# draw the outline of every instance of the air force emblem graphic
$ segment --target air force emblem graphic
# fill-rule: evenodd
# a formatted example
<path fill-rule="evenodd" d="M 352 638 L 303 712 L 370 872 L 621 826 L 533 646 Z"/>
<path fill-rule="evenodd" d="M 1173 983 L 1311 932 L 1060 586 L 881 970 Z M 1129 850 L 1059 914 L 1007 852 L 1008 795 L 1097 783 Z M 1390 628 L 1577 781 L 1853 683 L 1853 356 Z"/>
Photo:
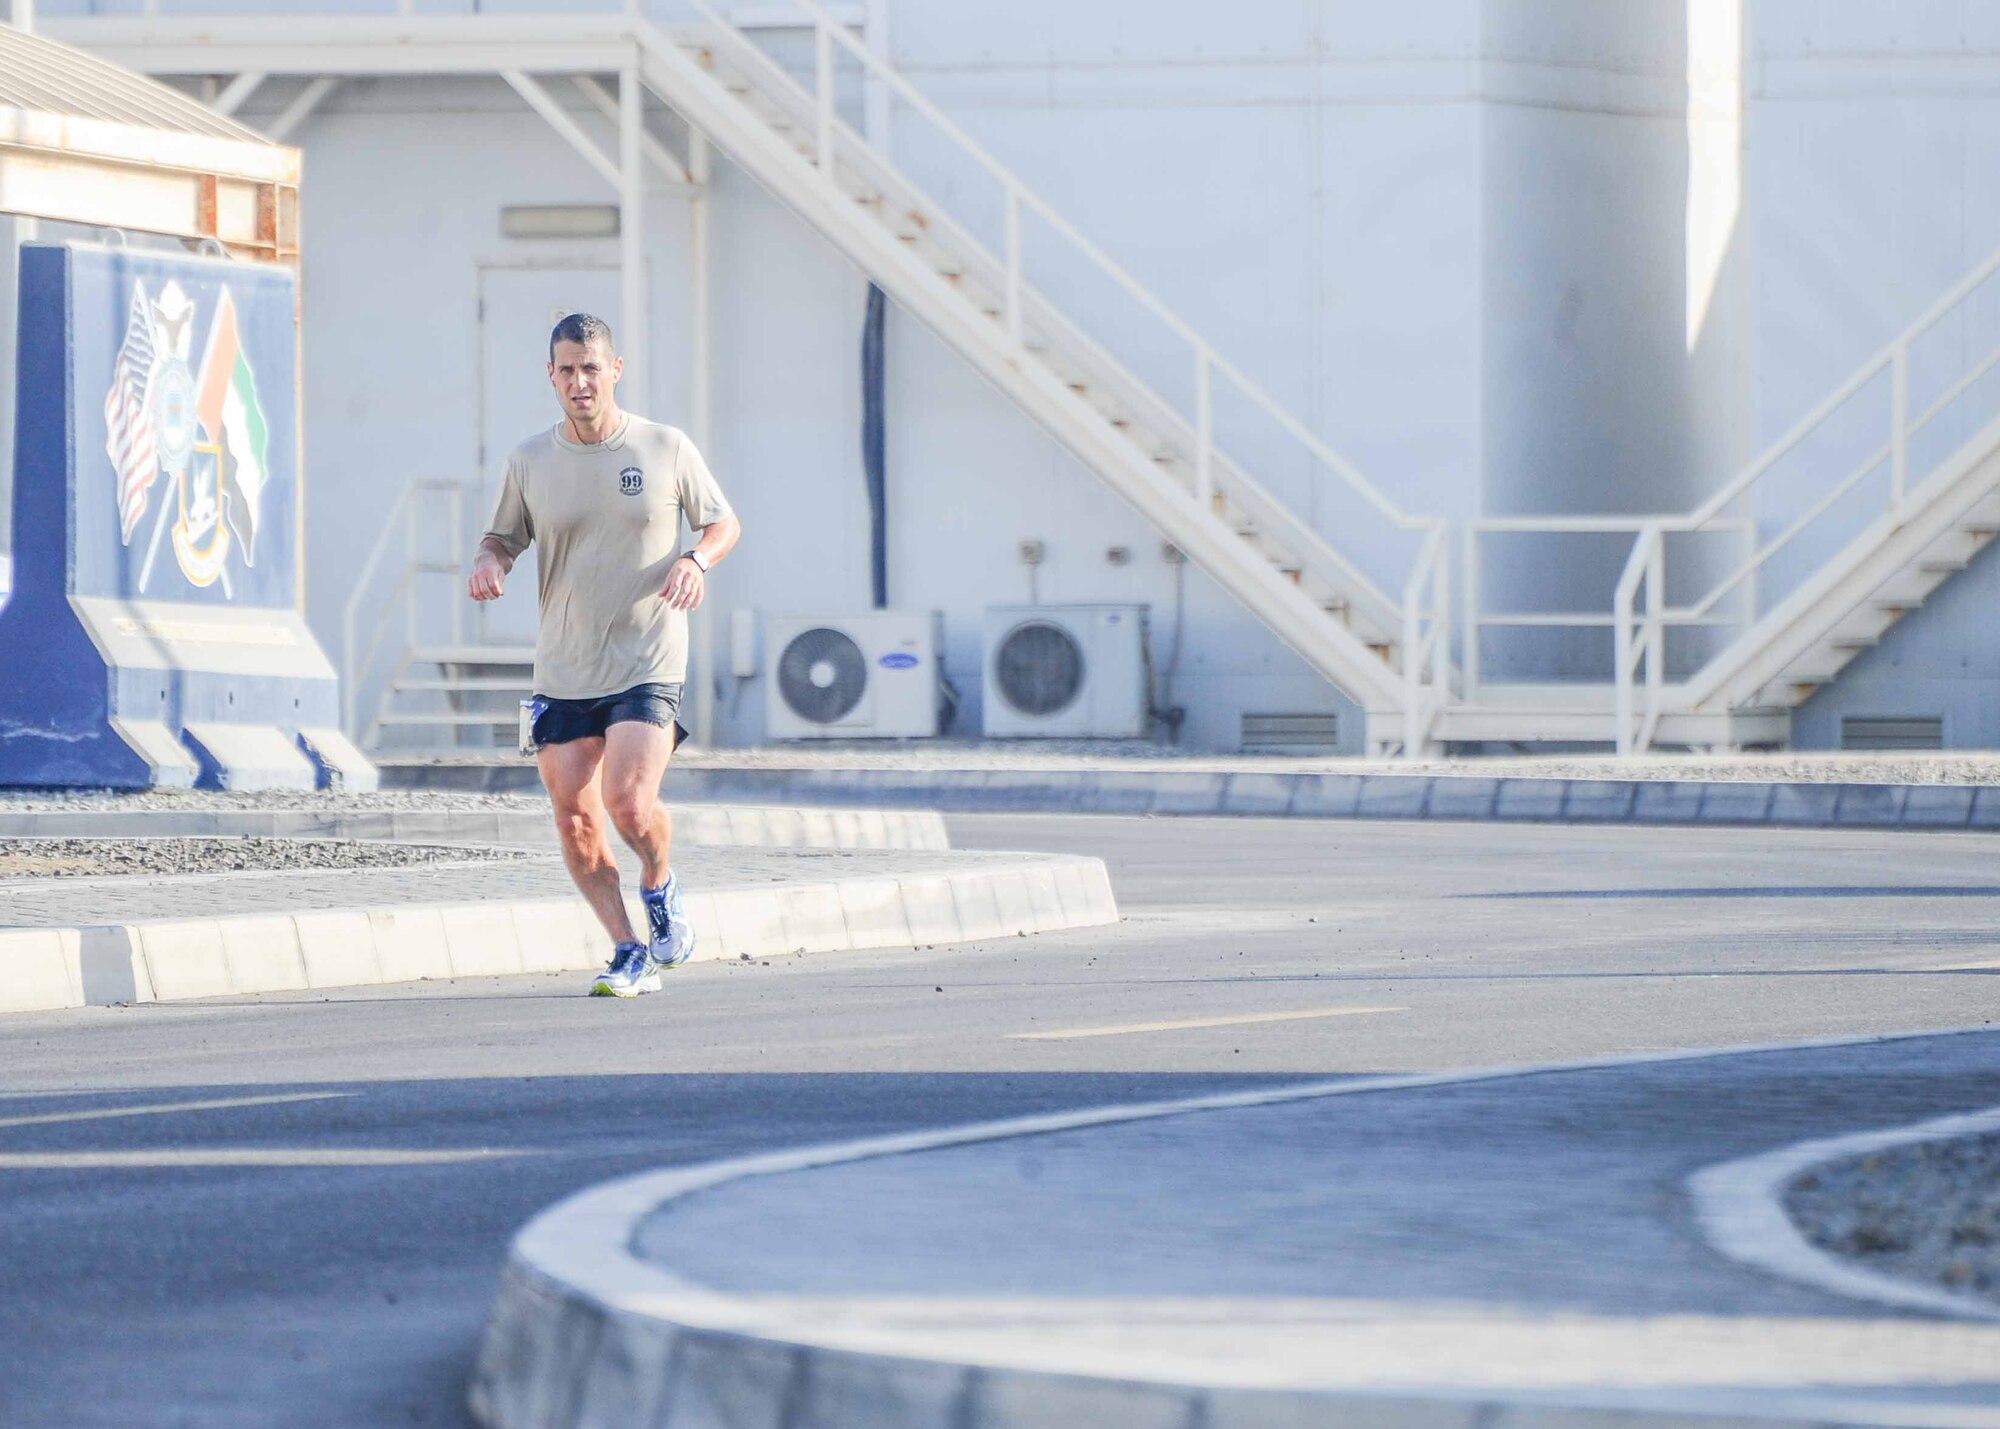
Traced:
<path fill-rule="evenodd" d="M 235 302 L 226 286 L 221 289 L 208 328 L 198 371 L 190 365 L 196 306 L 177 282 L 169 280 L 151 300 L 142 281 L 135 280 L 126 332 L 113 364 L 112 384 L 105 400 L 108 455 L 117 476 L 121 540 L 128 548 L 149 507 L 153 485 L 163 474 L 175 491 L 161 502 L 138 580 L 138 591 L 145 592 L 171 515 L 171 546 L 184 577 L 197 588 L 221 581 L 225 595 L 232 595 L 227 568 L 232 549 L 240 546 L 244 566 L 253 566 L 262 495 L 268 479 L 268 434 L 252 368 L 241 347 Z"/>

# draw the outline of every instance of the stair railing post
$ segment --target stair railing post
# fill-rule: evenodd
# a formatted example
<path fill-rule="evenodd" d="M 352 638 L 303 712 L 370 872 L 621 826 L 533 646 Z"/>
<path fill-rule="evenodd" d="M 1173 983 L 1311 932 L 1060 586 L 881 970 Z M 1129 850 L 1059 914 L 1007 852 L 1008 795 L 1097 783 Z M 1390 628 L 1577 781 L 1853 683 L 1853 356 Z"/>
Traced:
<path fill-rule="evenodd" d="M 1638 617 L 1634 614 L 1640 586 L 1652 554 L 1650 538 L 1653 528 L 1648 525 L 1640 530 L 1616 588 L 1613 611 L 1615 748 L 1618 755 L 1627 757 L 1636 751 L 1634 674 Z"/>
<path fill-rule="evenodd" d="M 1908 469 L 1909 367 L 1909 343 L 1907 338 L 1896 345 L 1892 361 L 1892 402 L 1891 479 L 1892 509 L 1900 507 L 1907 489 Z"/>
<path fill-rule="evenodd" d="M 1478 544 L 1479 532 L 1476 521 L 1469 521 L 1465 530 L 1463 544 L 1463 602 L 1462 661 L 1463 697 L 1469 703 L 1477 700 L 1481 676 L 1480 665 L 1481 640 L 1480 577 Z"/>
<path fill-rule="evenodd" d="M 465 512 L 464 491 L 462 485 L 454 483 L 449 492 L 449 523 L 447 529 L 451 549 L 455 549 L 465 525 Z M 464 601 L 448 587 L 452 644 L 464 645 Z"/>
<path fill-rule="evenodd" d="M 1197 435 L 1195 469 L 1195 496 L 1204 509 L 1209 509 L 1213 493 L 1213 365 L 1208 349 L 1199 346 L 1196 356 L 1196 375 L 1195 390 Z"/>
<path fill-rule="evenodd" d="M 1006 321 L 1009 333 L 1017 342 L 1023 339 L 1022 289 L 1022 235 L 1021 190 L 1010 180 L 1005 191 L 1005 295 Z"/>
<path fill-rule="evenodd" d="M 1434 644 L 1432 652 L 1432 697 L 1436 712 L 1442 712 L 1450 697 L 1451 615 L 1451 595 L 1449 522 L 1441 518 L 1436 525 Z"/>
<path fill-rule="evenodd" d="M 1432 721 L 1425 690 L 1426 665 L 1431 663 L 1435 651 L 1424 644 L 1427 624 L 1429 638 L 1437 647 L 1444 647 L 1441 572 L 1445 565 L 1442 522 L 1429 527 L 1410 578 L 1404 589 L 1402 655 L 1403 695 L 1403 759 L 1417 759 L 1427 754 Z"/>
<path fill-rule="evenodd" d="M 816 57 L 816 90 L 818 133 L 817 165 L 828 178 L 833 178 L 834 89 L 833 84 L 833 39 L 824 14 L 815 16 L 814 28 Z"/>
<path fill-rule="evenodd" d="M 418 626 L 417 603 L 414 597 L 412 576 L 419 562 L 418 531 L 419 502 L 414 501 L 405 509 L 403 527 L 405 564 L 403 573 L 405 626 L 408 645 L 418 644 Z"/>
<path fill-rule="evenodd" d="M 1646 571 L 1647 632 L 1646 653 L 1647 704 L 1644 722 L 1635 739 L 1635 752 L 1642 753 L 1649 747 L 1659 716 L 1664 680 L 1664 533 L 1657 525 L 1647 532 L 1649 550 Z"/>

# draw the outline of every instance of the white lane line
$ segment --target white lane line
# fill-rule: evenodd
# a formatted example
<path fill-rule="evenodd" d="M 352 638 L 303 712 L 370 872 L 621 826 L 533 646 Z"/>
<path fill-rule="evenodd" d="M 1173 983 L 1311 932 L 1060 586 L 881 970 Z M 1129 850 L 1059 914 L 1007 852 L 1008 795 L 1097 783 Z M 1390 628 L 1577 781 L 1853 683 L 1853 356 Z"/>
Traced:
<path fill-rule="evenodd" d="M 1010 1040 L 1055 1041 L 1111 1036 L 1191 1030 L 1303 1020 L 1402 1012 L 1408 1008 L 1359 1006 L 1178 1020 L 1089 1027 L 1010 1034 Z"/>
<path fill-rule="evenodd" d="M 219 1099 L 127 1107 L 105 1108 L 42 1114 L 0 1119 L 0 1129 L 32 1125 L 40 1125 L 137 1116 L 276 1105 L 344 1098 L 354 1094 L 345 1092 L 319 1092 Z"/>
<path fill-rule="evenodd" d="M 450 1164 L 518 1156 L 530 1153 L 505 1149 L 421 1150 L 366 1148 L 167 1148 L 150 1150 L 98 1152 L 0 1153 L 0 1170 L 131 1169 L 225 1167 L 340 1167 Z"/>
<path fill-rule="evenodd" d="M 1713 1247 L 1729 1258 L 1775 1275 L 1841 1295 L 1964 1318 L 2000 1321 L 2000 1311 L 1991 1302 L 1860 1268 L 1807 1242 L 1783 1207 L 1783 1192 L 1794 1178 L 1817 1165 L 1888 1148 L 2000 1131 L 2000 1107 L 1889 1129 L 1797 1143 L 1770 1152 L 1714 1165 L 1697 1172 L 1687 1183 L 1700 1226 Z"/>
<path fill-rule="evenodd" d="M 2000 970 L 2000 959 L 1984 960 L 1918 968 L 1917 971 L 1936 972 L 1950 972 Z"/>
<path fill-rule="evenodd" d="M 352 1097 L 352 1091 L 295 1091 L 279 1097 L 219 1097 L 214 1101 L 170 1101 L 149 1107 L 97 1107 L 91 1111 L 49 1111 L 37 1117 L 0 1117 L 0 1127 L 49 1127 L 61 1121 L 103 1121 L 108 1117 L 163 1117 L 175 1111 L 225 1111 L 231 1107 L 283 1107 L 295 1101 L 331 1101 L 336 1097 Z"/>

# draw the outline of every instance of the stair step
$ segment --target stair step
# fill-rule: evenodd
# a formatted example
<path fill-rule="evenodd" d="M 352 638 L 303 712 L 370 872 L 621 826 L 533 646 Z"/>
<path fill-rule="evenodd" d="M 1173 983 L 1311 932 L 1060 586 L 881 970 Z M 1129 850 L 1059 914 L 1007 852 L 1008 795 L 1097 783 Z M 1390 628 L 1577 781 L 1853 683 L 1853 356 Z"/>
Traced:
<path fill-rule="evenodd" d="M 2000 532 L 2000 495 L 1989 495 L 1978 502 L 1960 518 L 1957 524 L 1960 530 L 1984 532 L 1989 534 Z"/>
<path fill-rule="evenodd" d="M 535 658 L 533 646 L 499 646 L 463 645 L 413 648 L 408 657 L 410 664 L 497 665 L 520 665 L 532 667 Z"/>
<path fill-rule="evenodd" d="M 518 723 L 518 711 L 510 710 L 490 714 L 468 713 L 400 713 L 384 712 L 376 721 L 378 726 L 435 727 L 440 728 L 511 727 Z"/>
<path fill-rule="evenodd" d="M 436 679 L 402 680 L 395 683 L 395 692 L 507 693 L 520 695 L 530 693 L 532 680 L 467 677 L 462 679 Z"/>

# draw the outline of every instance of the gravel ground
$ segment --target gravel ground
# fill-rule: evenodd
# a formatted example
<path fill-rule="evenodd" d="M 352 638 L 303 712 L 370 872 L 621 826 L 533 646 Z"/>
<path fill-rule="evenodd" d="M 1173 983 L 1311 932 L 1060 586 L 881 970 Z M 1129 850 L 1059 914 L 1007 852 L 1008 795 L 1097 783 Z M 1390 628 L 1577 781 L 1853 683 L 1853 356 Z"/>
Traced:
<path fill-rule="evenodd" d="M 163 837 L 119 839 L 61 838 L 33 839 L 0 839 L 0 880 L 32 880 L 126 874 L 139 875 L 399 868 L 441 864 L 525 859 L 532 855 L 516 851 L 370 842 L 242 837 Z"/>
<path fill-rule="evenodd" d="M 1796 753 L 1728 755 L 1654 755 L 1623 761 L 1607 754 L 1413 761 L 1301 756 L 1218 755 L 1135 741 L 1005 741 L 939 740 L 903 743 L 861 742 L 686 750 L 675 757 L 682 767 L 716 769 L 1142 769 L 1151 767 L 1183 772 L 1353 773 L 1719 782 L 1760 782 L 2000 785 L 2000 751 L 1956 751 L 1941 753 Z M 298 809 L 326 811 L 484 809 L 545 810 L 546 798 L 538 792 L 495 794 L 402 788 L 369 794 L 299 791 L 240 793 L 168 790 L 137 792 L 0 788 L 0 809 Z M 490 764 L 493 757 L 387 755 L 401 763 Z"/>
<path fill-rule="evenodd" d="M 1832 1164 L 1801 1176 L 1786 1189 L 1787 1212 L 1812 1243 L 1868 1269 L 1985 1298 L 2000 1306 L 2000 1134 L 1915 1144 Z"/>
<path fill-rule="evenodd" d="M 265 811 L 274 809 L 337 812 L 400 810 L 422 811 L 515 809 L 546 812 L 548 799 L 540 793 L 488 794 L 452 791 L 394 790 L 363 794 L 328 791 L 285 791 L 235 792 L 172 790 L 141 791 L 20 789 L 0 788 L 0 808 L 10 811 L 59 810 L 144 810 Z"/>

